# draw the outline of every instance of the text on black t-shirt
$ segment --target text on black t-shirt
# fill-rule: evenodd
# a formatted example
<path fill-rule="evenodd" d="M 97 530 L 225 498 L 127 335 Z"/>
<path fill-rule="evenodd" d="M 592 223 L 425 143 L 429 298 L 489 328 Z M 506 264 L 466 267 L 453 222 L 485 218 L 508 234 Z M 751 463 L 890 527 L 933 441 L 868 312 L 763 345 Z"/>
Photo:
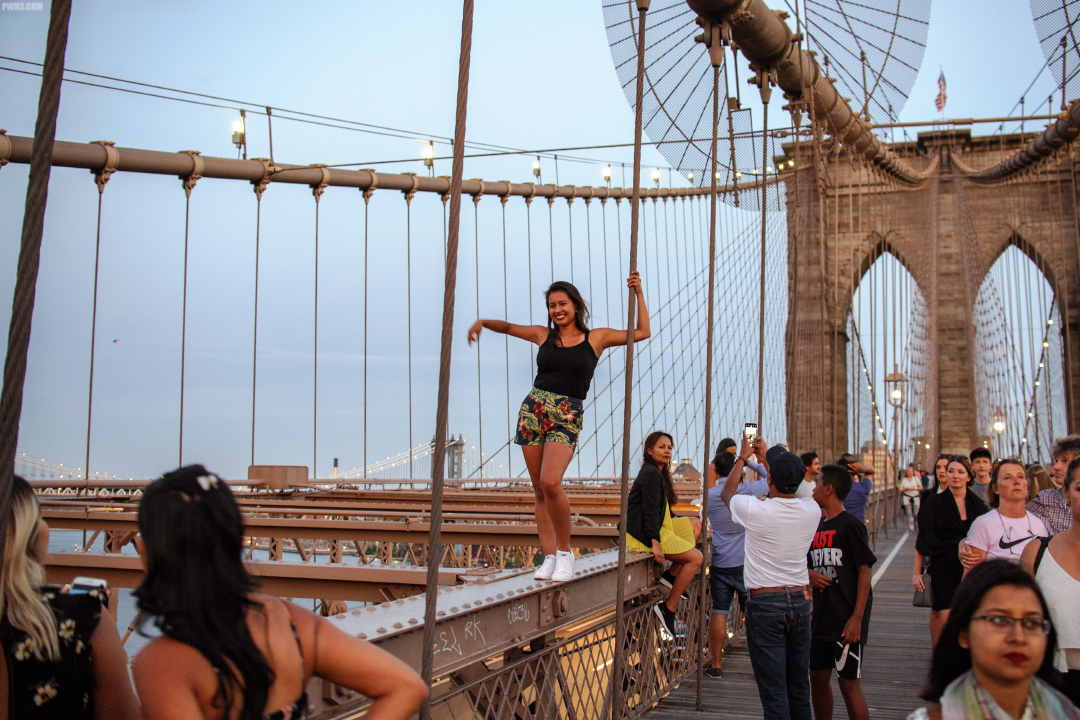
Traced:
<path fill-rule="evenodd" d="M 829 578 L 834 582 L 823 590 L 814 589 L 812 627 L 812 636 L 814 640 L 840 641 L 845 626 L 855 610 L 858 593 L 858 570 L 863 565 L 873 566 L 877 559 L 870 548 L 865 524 L 845 510 L 831 519 L 822 518 L 808 554 L 808 565 L 810 569 Z M 872 590 L 864 610 L 860 642 L 865 643 L 867 639 L 872 601 Z"/>

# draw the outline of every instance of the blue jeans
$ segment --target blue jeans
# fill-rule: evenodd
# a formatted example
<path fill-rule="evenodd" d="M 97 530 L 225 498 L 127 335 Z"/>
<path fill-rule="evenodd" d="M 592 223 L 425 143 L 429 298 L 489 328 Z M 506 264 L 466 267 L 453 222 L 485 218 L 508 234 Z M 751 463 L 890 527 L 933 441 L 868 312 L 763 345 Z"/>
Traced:
<path fill-rule="evenodd" d="M 749 596 L 745 612 L 745 626 L 749 653 L 764 713 L 764 720 L 811 720 L 811 706 L 809 668 L 811 637 L 811 606 L 799 590 L 788 593 L 766 593 Z"/>

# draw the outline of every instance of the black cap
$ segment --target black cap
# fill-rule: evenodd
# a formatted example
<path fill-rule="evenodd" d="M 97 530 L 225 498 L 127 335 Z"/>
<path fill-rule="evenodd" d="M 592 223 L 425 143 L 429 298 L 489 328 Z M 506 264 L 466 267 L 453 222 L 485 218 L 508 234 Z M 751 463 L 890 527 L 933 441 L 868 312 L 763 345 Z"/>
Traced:
<path fill-rule="evenodd" d="M 977 458 L 982 457 L 993 461 L 993 457 L 990 451 L 984 447 L 979 447 L 972 450 L 969 454 L 969 460 L 973 461 Z"/>
<path fill-rule="evenodd" d="M 777 445 L 769 449 L 766 454 L 766 460 L 769 466 L 769 475 L 774 485 L 778 491 L 786 494 L 795 492 L 804 479 L 806 471 L 805 465 L 801 459 L 781 446 Z"/>

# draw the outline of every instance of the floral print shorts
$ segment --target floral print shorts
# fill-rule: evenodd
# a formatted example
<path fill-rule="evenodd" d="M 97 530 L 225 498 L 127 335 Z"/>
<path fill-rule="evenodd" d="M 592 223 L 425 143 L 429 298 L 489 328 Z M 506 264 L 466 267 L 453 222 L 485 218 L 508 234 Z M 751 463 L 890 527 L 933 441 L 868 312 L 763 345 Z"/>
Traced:
<path fill-rule="evenodd" d="M 582 400 L 552 393 L 534 387 L 522 403 L 519 413 L 515 443 L 524 446 L 541 446 L 548 442 L 556 442 L 574 449 L 582 428 L 583 408 Z"/>

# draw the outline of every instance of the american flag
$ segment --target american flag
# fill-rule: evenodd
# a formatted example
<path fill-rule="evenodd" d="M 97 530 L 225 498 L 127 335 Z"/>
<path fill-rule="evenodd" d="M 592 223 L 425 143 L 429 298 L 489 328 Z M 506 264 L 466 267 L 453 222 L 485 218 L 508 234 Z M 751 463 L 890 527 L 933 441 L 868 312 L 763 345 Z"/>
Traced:
<path fill-rule="evenodd" d="M 942 70 L 938 82 L 939 88 L 939 92 L 935 100 L 936 109 L 940 112 L 944 110 L 947 98 L 945 77 Z"/>

